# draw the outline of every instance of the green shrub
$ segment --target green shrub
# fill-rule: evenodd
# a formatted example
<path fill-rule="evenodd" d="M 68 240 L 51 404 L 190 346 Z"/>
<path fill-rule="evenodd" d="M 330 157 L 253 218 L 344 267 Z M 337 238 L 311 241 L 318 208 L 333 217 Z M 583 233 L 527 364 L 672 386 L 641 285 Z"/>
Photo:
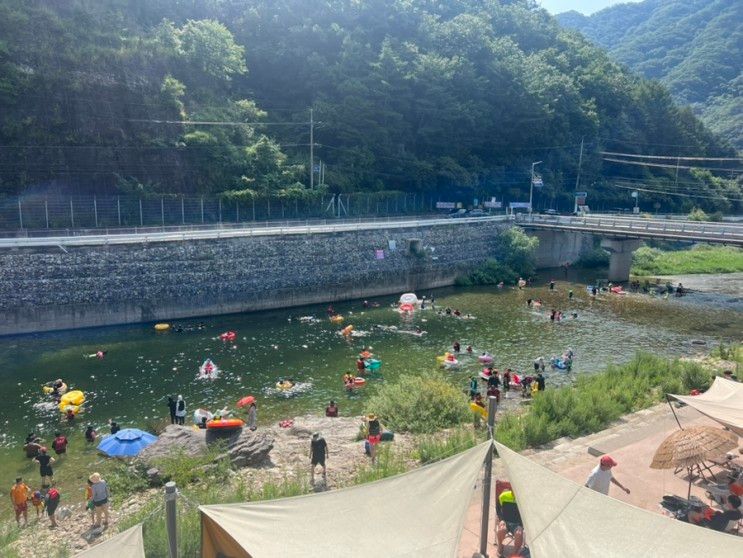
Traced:
<path fill-rule="evenodd" d="M 168 455 L 157 460 L 155 464 L 158 468 L 163 479 L 172 480 L 179 486 L 184 487 L 193 482 L 207 478 L 219 480 L 224 480 L 227 476 L 230 469 L 229 460 L 221 457 L 225 450 L 224 444 L 212 444 L 205 453 L 194 456 L 186 454 L 184 448 L 174 448 Z"/>
<path fill-rule="evenodd" d="M 496 429 L 496 439 L 517 450 L 541 445 L 563 436 L 577 437 L 601 430 L 625 414 L 646 408 L 662 400 L 666 393 L 685 393 L 692 389 L 706 389 L 712 380 L 710 373 L 697 363 L 675 360 L 670 361 L 651 354 L 639 353 L 629 362 L 620 366 L 610 366 L 604 373 L 580 377 L 574 386 L 545 391 L 534 398 L 528 410 L 519 415 L 507 414 L 499 422 Z"/>
<path fill-rule="evenodd" d="M 420 433 L 430 433 L 461 424 L 471 419 L 471 413 L 468 408 L 468 401 L 464 393 L 451 384 L 439 371 L 421 375 L 405 375 L 392 382 L 383 385 L 376 394 L 368 402 L 368 411 L 377 414 L 384 425 L 394 431 Z"/>
<path fill-rule="evenodd" d="M 528 235 L 518 228 L 513 227 L 497 235 L 494 245 L 494 251 L 496 258 L 492 259 L 473 271 L 457 278 L 457 284 L 463 286 L 496 284 L 502 281 L 509 284 L 514 284 L 519 276 L 527 277 L 535 273 L 535 255 L 538 244 L 538 239 Z"/>
<path fill-rule="evenodd" d="M 508 284 L 515 284 L 519 276 L 514 270 L 504 264 L 494 260 L 488 260 L 488 261 L 468 274 L 457 277 L 456 282 L 457 286 L 490 285 L 497 284 L 501 282 Z"/>
<path fill-rule="evenodd" d="M 575 263 L 576 266 L 588 268 L 608 267 L 610 256 L 608 252 L 600 247 L 596 247 L 590 251 L 583 254 Z"/>

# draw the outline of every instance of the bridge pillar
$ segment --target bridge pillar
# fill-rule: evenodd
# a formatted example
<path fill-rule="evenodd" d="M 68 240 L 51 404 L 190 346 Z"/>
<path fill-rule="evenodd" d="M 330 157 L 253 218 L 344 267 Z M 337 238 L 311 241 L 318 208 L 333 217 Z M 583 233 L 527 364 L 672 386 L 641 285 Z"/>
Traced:
<path fill-rule="evenodd" d="M 629 280 L 633 252 L 640 246 L 641 242 L 639 239 L 628 239 L 606 238 L 601 240 L 601 247 L 610 252 L 610 258 L 608 280 L 614 282 L 625 282 Z"/>

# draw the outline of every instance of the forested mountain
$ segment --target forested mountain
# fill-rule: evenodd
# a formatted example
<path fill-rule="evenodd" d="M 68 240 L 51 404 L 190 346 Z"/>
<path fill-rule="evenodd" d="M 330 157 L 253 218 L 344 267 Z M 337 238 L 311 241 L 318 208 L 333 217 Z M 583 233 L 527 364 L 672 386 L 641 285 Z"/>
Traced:
<path fill-rule="evenodd" d="M 657 79 L 666 84 L 675 98 L 683 104 L 691 104 L 695 111 L 710 128 L 729 140 L 739 149 L 743 149 L 743 3 L 739 0 L 646 0 L 640 3 L 621 4 L 600 11 L 588 17 L 576 12 L 561 13 L 556 17 L 563 26 L 578 30 L 595 43 L 607 49 L 618 60 L 649 78 Z"/>
<path fill-rule="evenodd" d="M 600 151 L 724 157 L 734 154 L 701 125 L 688 109 L 676 107 L 665 88 L 632 75 L 576 33 L 564 30 L 531 0 L 245 0 L 0 0 L 0 190 L 10 193 L 53 189 L 64 192 L 219 193 L 230 191 L 246 197 L 277 191 L 304 196 L 309 182 L 310 107 L 313 111 L 315 155 L 326 164 L 325 180 L 330 191 L 391 190 L 440 192 L 465 199 L 495 195 L 510 200 L 528 199 L 530 163 L 540 161 L 545 184 L 537 203 L 571 205 L 582 138 L 584 142 L 580 188 L 589 190 L 590 201 L 629 204 L 628 190 L 615 186 L 618 179 L 659 192 L 683 189 L 700 199 L 649 193 L 642 203 L 662 202 L 667 207 L 731 208 L 740 198 L 740 185 L 694 169 L 681 170 L 606 162 Z"/>

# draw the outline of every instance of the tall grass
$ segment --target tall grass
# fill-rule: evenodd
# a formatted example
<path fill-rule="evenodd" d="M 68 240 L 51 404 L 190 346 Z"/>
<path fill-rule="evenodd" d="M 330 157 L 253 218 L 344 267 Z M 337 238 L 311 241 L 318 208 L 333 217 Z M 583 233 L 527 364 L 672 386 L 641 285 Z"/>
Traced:
<path fill-rule="evenodd" d="M 417 447 L 414 455 L 419 459 L 422 464 L 430 463 L 450 457 L 456 454 L 471 448 L 487 439 L 487 431 L 483 430 L 476 430 L 469 428 L 460 427 L 449 432 L 444 432 L 434 435 L 429 435 L 421 437 L 417 442 Z"/>
<path fill-rule="evenodd" d="M 640 276 L 646 275 L 713 273 L 730 273 L 743 271 L 743 249 L 727 246 L 713 246 L 702 244 L 696 244 L 691 250 L 665 251 L 643 246 L 634 253 L 633 259 L 632 274 Z"/>
<path fill-rule="evenodd" d="M 384 384 L 368 402 L 367 409 L 379 416 L 383 424 L 394 431 L 418 433 L 432 433 L 461 424 L 471 419 L 472 414 L 467 407 L 467 398 L 461 390 L 452 384 L 438 371 L 419 375 L 405 375 L 392 382 Z"/>
<path fill-rule="evenodd" d="M 646 353 L 638 353 L 632 361 L 620 366 L 610 366 L 605 373 L 579 378 L 575 386 L 546 391 L 539 394 L 525 413 L 506 415 L 496 426 L 496 439 L 515 450 L 538 446 L 563 436 L 576 437 L 601 430 L 623 415 L 651 406 L 664 398 L 666 393 L 685 393 L 692 389 L 706 389 L 712 381 L 712 375 L 699 364 L 677 360 L 668 360 Z"/>
<path fill-rule="evenodd" d="M 404 456 L 394 450 L 390 444 L 380 444 L 377 449 L 376 464 L 367 463 L 358 469 L 352 478 L 351 484 L 356 485 L 375 481 L 406 472 L 409 468 Z"/>

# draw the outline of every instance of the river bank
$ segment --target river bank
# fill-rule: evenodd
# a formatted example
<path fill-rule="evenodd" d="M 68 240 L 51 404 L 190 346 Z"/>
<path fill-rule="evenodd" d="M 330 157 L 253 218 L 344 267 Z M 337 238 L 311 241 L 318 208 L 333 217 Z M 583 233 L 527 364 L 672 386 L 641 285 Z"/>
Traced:
<path fill-rule="evenodd" d="M 732 246 L 715 246 L 700 243 L 693 246 L 689 249 L 668 251 L 644 246 L 634 252 L 631 274 L 636 276 L 680 275 L 693 274 L 717 274 L 743 272 L 743 250 Z"/>
<path fill-rule="evenodd" d="M 383 445 L 379 466 L 371 467 L 360 440 L 359 429 L 363 421 L 361 416 L 330 418 L 308 415 L 295 418 L 291 428 L 273 426 L 260 430 L 272 438 L 274 444 L 269 464 L 232 471 L 228 468 L 207 469 L 194 483 L 180 486 L 184 496 L 180 515 L 183 551 L 186 556 L 198 547 L 198 517 L 194 505 L 257 500 L 333 489 L 387 477 L 465 449 L 483 438 L 484 432 L 466 424 L 440 430 L 433 435 L 397 433 L 394 442 Z M 626 418 L 635 414 L 640 422 L 665 391 L 684 387 L 683 382 L 672 387 L 668 379 L 680 372 L 700 383 L 709 382 L 715 373 L 740 366 L 740 362 L 709 356 L 680 361 L 666 361 L 667 375 L 652 376 L 648 397 L 638 399 L 634 393 L 624 394 L 633 401 L 630 413 L 621 412 L 614 418 L 604 414 L 603 404 L 596 400 L 593 390 L 598 382 L 609 380 L 614 384 L 623 374 L 639 381 L 637 374 L 646 374 L 646 366 L 657 369 L 658 363 L 638 354 L 636 361 L 580 381 L 575 387 L 565 387 L 543 393 L 529 404 L 515 409 L 507 407 L 497 415 L 496 438 L 519 450 L 521 441 L 541 454 L 547 451 L 557 451 L 556 460 L 564 460 L 560 453 L 568 440 L 579 438 L 579 433 L 568 437 L 564 431 L 547 428 L 546 439 L 538 440 L 527 434 L 523 440 L 513 434 L 518 430 L 528 433 L 531 413 L 538 415 L 543 402 L 553 406 L 568 394 L 573 394 L 570 402 L 580 405 L 585 402 L 591 405 L 591 413 L 604 418 L 603 422 L 587 422 L 581 434 L 597 433 L 607 428 L 610 436 L 632 428 L 637 421 Z M 17 532 L 18 540 L 10 546 L 5 555 L 29 558 L 40 554 L 65 556 L 63 549 L 78 551 L 101 539 L 88 525 L 88 518 L 81 504 L 64 506 L 66 516 L 56 531 L 49 530 L 45 521 Z M 146 521 L 146 543 L 153 556 L 165 555 L 165 533 L 161 489 L 142 489 L 134 494 L 115 494 L 113 516 L 108 532 L 120 530 L 140 521 Z M 326 483 L 318 476 L 314 485 L 309 482 L 308 454 L 310 435 L 316 431 L 322 432 L 329 445 L 328 476 Z M 179 464 L 180 469 L 192 467 L 193 462 L 184 461 Z M 571 410 L 568 415 L 572 421 L 577 413 Z M 586 439 L 600 439 L 600 433 Z M 578 455 L 574 447 L 570 455 Z"/>

